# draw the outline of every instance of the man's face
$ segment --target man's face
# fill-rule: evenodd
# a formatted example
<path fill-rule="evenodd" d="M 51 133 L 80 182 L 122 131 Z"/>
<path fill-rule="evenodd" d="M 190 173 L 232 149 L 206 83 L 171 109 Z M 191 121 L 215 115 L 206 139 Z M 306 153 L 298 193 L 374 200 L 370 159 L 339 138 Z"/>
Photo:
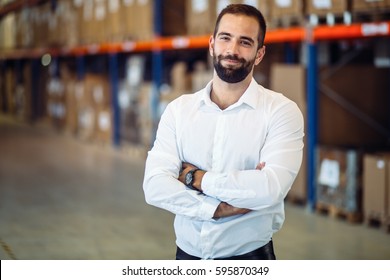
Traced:
<path fill-rule="evenodd" d="M 237 83 L 243 81 L 252 72 L 254 65 L 259 63 L 264 54 L 263 47 L 257 52 L 258 44 L 257 38 L 259 30 L 258 24 L 255 19 L 246 16 L 238 15 L 226 14 L 221 19 L 218 30 L 215 37 L 211 39 L 210 44 L 214 67 L 217 74 L 220 79 L 228 83 Z M 259 54 L 261 57 L 259 60 Z"/>

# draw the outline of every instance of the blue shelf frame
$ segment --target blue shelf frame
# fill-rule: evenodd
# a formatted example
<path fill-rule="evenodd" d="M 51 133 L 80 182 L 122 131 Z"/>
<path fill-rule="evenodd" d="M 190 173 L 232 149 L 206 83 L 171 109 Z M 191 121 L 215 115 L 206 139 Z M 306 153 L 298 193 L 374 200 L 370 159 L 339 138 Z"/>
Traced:
<path fill-rule="evenodd" d="M 307 54 L 308 58 L 307 71 L 307 132 L 307 189 L 307 200 L 309 210 L 312 211 L 315 209 L 316 201 L 316 160 L 316 152 L 318 140 L 318 76 L 317 45 L 313 42 L 307 42 Z"/>

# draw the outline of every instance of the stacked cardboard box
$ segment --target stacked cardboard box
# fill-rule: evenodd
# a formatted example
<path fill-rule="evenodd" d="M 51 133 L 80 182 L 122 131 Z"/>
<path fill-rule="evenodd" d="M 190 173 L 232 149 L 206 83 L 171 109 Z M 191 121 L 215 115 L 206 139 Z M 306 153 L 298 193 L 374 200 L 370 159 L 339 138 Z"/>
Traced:
<path fill-rule="evenodd" d="M 67 113 L 65 87 L 63 81 L 58 78 L 53 77 L 48 80 L 47 91 L 47 114 L 55 128 L 59 129 L 63 129 L 65 127 L 66 115 Z"/>
<path fill-rule="evenodd" d="M 363 191 L 363 201 L 364 217 L 367 224 L 371 223 L 373 221 L 378 222 L 383 224 L 390 223 L 390 153 L 382 153 L 380 154 L 367 154 L 364 156 Z"/>
<path fill-rule="evenodd" d="M 65 110 L 64 123 L 66 131 L 76 135 L 80 139 L 87 141 L 97 142 L 105 144 L 111 143 L 112 137 L 112 125 L 113 127 L 111 104 L 111 97 L 108 79 L 104 75 L 94 74 L 86 74 L 85 78 L 80 82 L 73 78 L 66 80 L 65 88 L 65 100 L 64 98 Z"/>
<path fill-rule="evenodd" d="M 16 47 L 16 15 L 13 13 L 9 13 L 11 14 L 8 14 L 0 20 L 0 49 L 12 49 Z"/>

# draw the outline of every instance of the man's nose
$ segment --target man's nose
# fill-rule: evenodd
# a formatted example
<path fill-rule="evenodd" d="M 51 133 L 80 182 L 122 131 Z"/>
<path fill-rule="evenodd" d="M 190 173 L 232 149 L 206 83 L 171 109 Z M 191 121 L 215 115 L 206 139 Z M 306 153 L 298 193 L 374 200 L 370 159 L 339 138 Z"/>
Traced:
<path fill-rule="evenodd" d="M 231 40 L 229 44 L 227 49 L 227 53 L 231 55 L 237 55 L 238 53 L 239 47 L 238 49 L 239 45 L 238 42 L 234 40 Z"/>

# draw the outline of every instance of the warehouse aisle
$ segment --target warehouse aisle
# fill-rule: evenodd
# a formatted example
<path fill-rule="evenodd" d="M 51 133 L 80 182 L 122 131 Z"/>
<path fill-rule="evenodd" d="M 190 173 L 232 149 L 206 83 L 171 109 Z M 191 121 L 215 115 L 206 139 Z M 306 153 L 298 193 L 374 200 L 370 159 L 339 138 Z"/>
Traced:
<path fill-rule="evenodd" d="M 144 160 L 120 149 L 87 144 L 70 137 L 56 133 L 43 125 L 33 127 L 18 123 L 0 115 L 0 259 L 173 259 L 175 249 L 172 225 L 173 215 L 145 204 L 142 189 L 143 168 Z M 379 229 L 314 214 L 301 207 L 286 204 L 286 222 L 281 231 L 275 235 L 275 247 L 278 259 L 390 259 L 390 235 Z"/>

